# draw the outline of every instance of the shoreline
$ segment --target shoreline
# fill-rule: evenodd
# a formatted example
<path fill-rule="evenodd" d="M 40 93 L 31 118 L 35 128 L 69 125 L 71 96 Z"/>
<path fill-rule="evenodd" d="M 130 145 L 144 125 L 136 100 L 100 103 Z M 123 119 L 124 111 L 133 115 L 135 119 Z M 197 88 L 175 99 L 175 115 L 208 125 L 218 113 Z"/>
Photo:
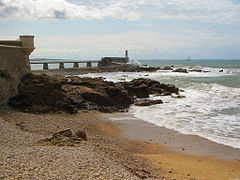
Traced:
<path fill-rule="evenodd" d="M 156 141 L 159 137 L 162 142 L 166 140 L 160 138 L 162 136 L 168 138 L 179 133 L 152 125 L 141 120 L 132 120 L 133 116 L 129 113 L 103 113 L 91 111 L 87 112 L 80 112 L 74 115 L 63 113 L 36 114 L 19 112 L 11 109 L 0 111 L 0 143 L 2 147 L 0 159 L 0 163 L 3 165 L 0 169 L 0 177 L 8 177 L 34 179 L 30 177 L 50 178 L 62 178 L 66 179 L 70 177 L 75 178 L 81 176 L 86 179 L 111 179 L 113 178 L 124 179 L 207 179 L 212 180 L 240 178 L 240 161 L 230 156 L 224 160 L 207 156 L 200 156 L 192 155 L 187 149 L 182 151 L 178 145 L 171 147 L 169 142 L 161 144 Z M 69 128 L 76 132 L 79 128 L 87 133 L 87 141 L 82 142 L 78 147 L 59 146 L 40 146 L 36 144 L 39 140 L 49 137 L 58 131 Z M 188 135 L 182 135 L 178 143 L 189 142 Z M 129 120 L 118 121 L 117 119 L 123 117 Z M 177 143 L 177 138 L 172 143 Z M 50 167 L 51 171 L 47 171 Z"/>
<path fill-rule="evenodd" d="M 183 134 L 172 129 L 164 128 L 166 127 L 161 127 L 143 120 L 136 117 L 130 113 L 115 113 L 107 115 L 108 119 L 114 123 L 121 129 L 123 137 L 129 138 L 133 140 L 140 140 L 165 146 L 172 151 L 177 152 L 199 156 L 205 156 L 221 160 L 236 160 L 240 161 L 240 148 L 236 148 L 215 142 L 199 136 L 195 135 L 191 135 Z M 117 119 L 120 118 L 120 120 Z"/>
<path fill-rule="evenodd" d="M 185 135 L 173 130 L 158 126 L 134 117 L 133 114 L 127 113 L 113 113 L 106 116 L 113 124 L 120 128 L 121 136 L 122 136 L 131 140 L 136 140 L 150 144 L 145 153 L 139 153 L 138 156 L 143 157 L 151 161 L 154 166 L 163 169 L 163 175 L 170 178 L 183 179 L 195 178 L 198 179 L 240 179 L 240 149 L 216 143 L 201 137 L 193 135 Z"/>
<path fill-rule="evenodd" d="M 163 128 L 134 117 L 132 113 L 102 113 L 91 110 L 81 110 L 75 114 L 67 114 L 61 111 L 55 113 L 37 114 L 20 112 L 12 109 L 4 111 L 0 111 L 0 132 L 2 135 L 0 142 L 3 148 L 0 152 L 0 162 L 3 166 L 0 170 L 5 173 L 2 177 L 8 177 L 9 172 L 13 173 L 15 178 L 20 176 L 14 174 L 16 170 L 21 176 L 26 178 L 25 164 L 29 161 L 27 168 L 32 170 L 32 166 L 37 166 L 36 171 L 31 172 L 27 171 L 30 175 L 43 171 L 38 177 L 44 177 L 47 169 L 54 169 L 54 173 L 47 172 L 51 177 L 66 178 L 65 174 L 73 165 L 74 178 L 79 177 L 80 174 L 84 174 L 85 179 L 110 179 L 114 178 L 139 179 L 217 179 L 233 179 L 240 178 L 240 149 L 234 148 L 216 143 L 198 136 L 182 134 L 170 129 Z M 61 147 L 49 144 L 44 146 L 39 145 L 36 143 L 66 128 L 71 129 L 75 132 L 80 129 L 86 132 L 88 140 L 80 143 L 78 147 L 71 147 L 64 145 Z M 60 160 L 60 166 L 56 166 L 52 163 L 52 158 L 55 160 Z M 46 165 L 42 163 L 41 157 L 51 160 Z M 96 169 L 98 166 L 97 173 L 92 174 L 92 169 Z M 23 152 L 18 160 L 19 149 Z M 79 163 L 85 164 L 78 170 Z M 12 167 L 11 171 L 5 171 L 8 167 Z M 9 143 L 8 137 L 12 137 Z M 13 166 L 9 165 L 9 161 Z"/>

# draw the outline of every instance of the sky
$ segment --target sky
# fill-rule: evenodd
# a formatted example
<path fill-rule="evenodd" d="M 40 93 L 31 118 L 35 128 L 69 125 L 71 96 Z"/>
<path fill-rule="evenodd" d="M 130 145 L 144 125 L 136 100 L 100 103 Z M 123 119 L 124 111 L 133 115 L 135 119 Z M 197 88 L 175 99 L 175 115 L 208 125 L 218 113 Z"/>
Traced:
<path fill-rule="evenodd" d="M 30 58 L 44 58 L 87 59 L 99 59 L 105 56 L 124 56 L 124 52 L 127 48 L 129 52 L 130 59 L 186 59 L 190 56 L 194 59 L 240 59 L 240 0 L 130 0 L 27 0 L 0 0 L 0 39 L 7 39 L 12 40 L 17 39 L 19 35 L 35 35 L 35 48 Z"/>

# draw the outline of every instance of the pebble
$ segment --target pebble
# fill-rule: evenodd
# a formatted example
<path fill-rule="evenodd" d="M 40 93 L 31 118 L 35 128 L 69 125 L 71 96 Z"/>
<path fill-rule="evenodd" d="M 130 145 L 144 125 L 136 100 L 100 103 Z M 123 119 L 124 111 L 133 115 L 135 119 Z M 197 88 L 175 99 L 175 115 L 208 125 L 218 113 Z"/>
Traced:
<path fill-rule="evenodd" d="M 0 178 L 9 179 L 80 179 L 134 179 L 141 179 L 128 169 L 125 167 L 130 165 L 123 158 L 120 154 L 114 154 L 117 152 L 121 152 L 121 147 L 117 146 L 117 151 L 115 151 L 116 147 L 106 140 L 99 139 L 91 138 L 85 143 L 81 143 L 78 147 L 38 146 L 35 144 L 40 140 L 49 137 L 63 127 L 76 128 L 77 126 L 81 127 L 86 126 L 76 117 L 56 114 L 51 115 L 47 114 L 43 115 L 38 115 L 19 113 L 13 113 L 6 116 L 4 121 L 0 115 Z M 25 122 L 27 132 L 15 127 L 14 120 L 17 119 Z M 139 160 L 133 160 L 132 158 L 131 163 L 142 164 Z M 147 174 L 141 174 L 142 177 L 150 179 Z M 125 161 L 126 166 L 125 166 L 121 163 Z M 77 120 L 71 119 L 75 117 Z M 96 137 L 100 137 L 100 135 L 96 135 Z"/>

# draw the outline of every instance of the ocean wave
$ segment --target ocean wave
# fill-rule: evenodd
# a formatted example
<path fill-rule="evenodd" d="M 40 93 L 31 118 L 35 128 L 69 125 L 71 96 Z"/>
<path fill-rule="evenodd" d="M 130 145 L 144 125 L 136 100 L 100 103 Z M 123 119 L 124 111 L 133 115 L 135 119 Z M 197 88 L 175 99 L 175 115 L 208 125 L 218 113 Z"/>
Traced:
<path fill-rule="evenodd" d="M 180 133 L 197 135 L 219 143 L 231 146 L 236 148 L 240 148 L 240 102 L 240 88 L 231 88 L 216 84 L 207 84 L 201 83 L 191 87 L 186 88 L 182 94 L 187 97 L 182 99 L 178 99 L 170 97 L 159 97 L 163 100 L 164 104 L 151 106 L 152 107 L 140 107 L 132 106 L 130 111 L 137 117 L 156 125 L 179 131 Z"/>

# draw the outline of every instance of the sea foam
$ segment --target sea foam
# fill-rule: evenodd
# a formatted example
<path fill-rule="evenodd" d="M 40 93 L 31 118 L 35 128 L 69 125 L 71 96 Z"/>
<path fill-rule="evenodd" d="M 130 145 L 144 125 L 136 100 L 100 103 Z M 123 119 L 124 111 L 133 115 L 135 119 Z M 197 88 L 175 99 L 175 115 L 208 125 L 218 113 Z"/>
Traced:
<path fill-rule="evenodd" d="M 153 99 L 160 99 L 165 103 L 146 107 L 141 107 L 133 105 L 130 108 L 130 112 L 134 114 L 136 117 L 159 126 L 164 127 L 178 131 L 184 134 L 188 134 L 197 135 L 206 138 L 215 142 L 231 146 L 236 148 L 240 148 L 240 88 L 236 88 L 227 85 L 230 81 L 235 82 L 235 78 L 239 78 L 239 69 L 231 68 L 224 68 L 223 72 L 219 72 L 219 68 L 202 67 L 202 69 L 210 72 L 175 73 L 170 71 L 144 72 L 120 72 L 100 73 L 80 75 L 80 77 L 88 76 L 93 77 L 102 77 L 106 80 L 115 82 L 122 81 L 129 81 L 138 78 L 148 78 L 160 81 L 162 83 L 169 83 L 174 84 L 182 90 L 181 95 L 185 96 L 185 98 L 175 98 L 171 96 L 149 97 Z"/>

